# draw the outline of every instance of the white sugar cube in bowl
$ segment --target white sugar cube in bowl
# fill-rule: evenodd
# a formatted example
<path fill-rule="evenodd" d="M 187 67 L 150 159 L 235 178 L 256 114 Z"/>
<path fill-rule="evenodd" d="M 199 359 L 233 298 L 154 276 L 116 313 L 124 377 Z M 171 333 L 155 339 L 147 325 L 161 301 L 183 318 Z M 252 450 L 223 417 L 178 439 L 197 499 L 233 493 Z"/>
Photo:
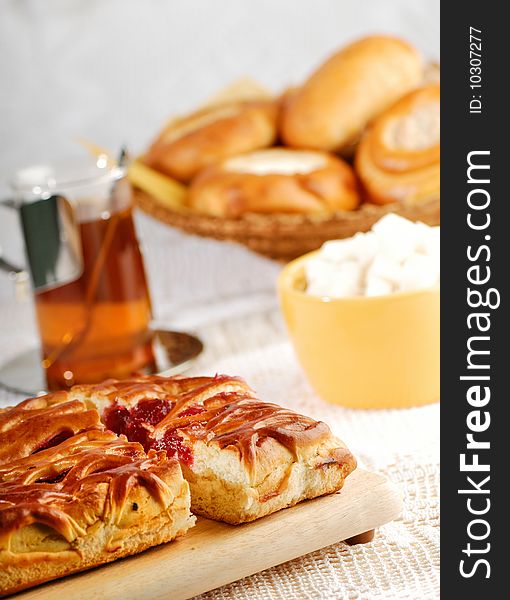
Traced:
<path fill-rule="evenodd" d="M 357 234 L 352 238 L 328 242 L 318 251 L 305 255 L 284 267 L 278 282 L 280 300 L 287 327 L 298 357 L 313 387 L 322 398 L 330 402 L 358 408 L 381 408 L 416 406 L 439 400 L 439 335 L 440 313 L 439 262 L 439 227 L 430 227 L 390 214 L 377 223 L 370 232 Z"/>

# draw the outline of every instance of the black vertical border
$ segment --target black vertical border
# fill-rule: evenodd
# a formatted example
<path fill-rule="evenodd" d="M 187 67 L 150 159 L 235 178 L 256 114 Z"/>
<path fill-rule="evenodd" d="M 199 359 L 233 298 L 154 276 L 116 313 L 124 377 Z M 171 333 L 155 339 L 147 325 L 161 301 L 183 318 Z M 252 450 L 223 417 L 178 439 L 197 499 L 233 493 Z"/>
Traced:
<path fill-rule="evenodd" d="M 452 598 L 501 598 L 510 596 L 504 579 L 510 568 L 505 558 L 509 551 L 503 547 L 509 518 L 502 513 L 510 504 L 505 488 L 509 488 L 510 445 L 502 443 L 508 428 L 507 407 L 510 400 L 506 379 L 510 377 L 509 329 L 505 317 L 510 255 L 510 187 L 506 181 L 510 176 L 510 121 L 508 117 L 510 98 L 509 68 L 510 50 L 510 29 L 503 13 L 506 3 L 487 0 L 455 2 L 443 0 L 441 8 L 441 187 L 441 424 L 441 598 Z M 486 287 L 496 287 L 501 293 L 501 307 L 491 311 L 490 348 L 491 401 L 484 410 L 490 411 L 490 428 L 478 437 L 491 440 L 490 450 L 480 451 L 480 462 L 490 462 L 490 511 L 483 517 L 491 524 L 490 536 L 481 542 L 469 540 L 467 529 L 469 521 L 477 517 L 468 513 L 466 496 L 457 491 L 466 488 L 466 473 L 461 473 L 459 455 L 466 451 L 467 415 L 473 409 L 466 401 L 467 384 L 458 378 L 466 372 L 467 339 L 470 335 L 467 325 L 467 270 L 470 264 L 465 253 L 468 245 L 475 247 L 483 243 L 485 234 L 489 234 L 491 279 Z M 467 225 L 467 197 L 470 187 L 467 183 L 467 154 L 473 150 L 490 150 L 490 203 L 491 224 L 487 232 L 473 232 Z M 480 92 L 470 89 L 469 26 L 482 30 L 482 88 Z M 490 578 L 485 578 L 487 569 L 481 564 L 472 577 L 462 577 L 459 568 L 461 559 L 466 559 L 466 571 L 470 570 L 477 558 L 487 559 L 491 568 Z M 469 114 L 469 102 L 474 94 L 482 96 L 482 114 Z M 485 543 L 491 543 L 489 552 L 469 557 L 464 551 L 469 541 L 475 549 L 483 549 Z"/>

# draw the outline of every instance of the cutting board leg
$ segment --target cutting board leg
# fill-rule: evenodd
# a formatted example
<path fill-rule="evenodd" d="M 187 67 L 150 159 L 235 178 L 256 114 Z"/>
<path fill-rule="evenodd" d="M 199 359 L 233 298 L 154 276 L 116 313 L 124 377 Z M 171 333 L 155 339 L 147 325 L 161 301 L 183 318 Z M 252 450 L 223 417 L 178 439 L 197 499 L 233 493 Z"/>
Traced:
<path fill-rule="evenodd" d="M 349 545 L 365 544 L 370 542 L 374 539 L 375 535 L 375 528 L 365 532 L 349 538 L 344 541 Z"/>

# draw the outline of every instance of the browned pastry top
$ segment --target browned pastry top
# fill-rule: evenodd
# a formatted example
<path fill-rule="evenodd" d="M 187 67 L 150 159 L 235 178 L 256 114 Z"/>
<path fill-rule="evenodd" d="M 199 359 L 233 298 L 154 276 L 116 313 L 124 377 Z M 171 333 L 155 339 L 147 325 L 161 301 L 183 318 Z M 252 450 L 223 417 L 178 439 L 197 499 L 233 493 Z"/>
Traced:
<path fill-rule="evenodd" d="M 250 472 L 256 467 L 258 449 L 268 440 L 280 444 L 295 456 L 331 438 L 329 427 L 325 424 L 277 405 L 258 401 L 252 389 L 240 378 L 219 375 L 214 377 L 138 377 L 123 381 L 110 380 L 98 385 L 75 386 L 71 390 L 29 400 L 0 413 L 0 430 L 2 434 L 0 474 L 0 548 L 12 531 L 35 522 L 54 528 L 69 542 L 85 534 L 85 530 L 99 518 L 103 521 L 114 521 L 122 515 L 125 501 L 133 485 L 138 484 L 162 505 L 168 502 L 169 489 L 157 473 L 179 468 L 175 456 L 184 464 L 193 465 L 193 443 L 202 442 L 236 450 Z M 324 456 L 324 462 L 349 463 L 354 469 L 355 461 L 348 449 L 334 446 Z M 105 425 L 117 434 L 126 434 L 130 441 L 102 428 L 96 408 L 101 412 Z"/>
<path fill-rule="evenodd" d="M 165 436 L 177 430 L 190 440 L 199 440 L 216 443 L 222 448 L 237 447 L 245 464 L 252 466 L 256 458 L 256 449 L 265 438 L 273 438 L 296 455 L 299 447 L 315 443 L 330 435 L 329 427 L 324 422 L 318 422 L 276 405 L 257 401 L 240 393 L 219 393 L 203 403 L 182 412 L 180 417 L 172 419 L 167 417 L 155 429 L 153 435 L 154 442 L 153 447 L 165 447 Z"/>
<path fill-rule="evenodd" d="M 100 420 L 97 411 L 87 409 L 84 403 L 78 400 L 70 400 L 65 392 L 58 392 L 53 394 L 26 400 L 17 405 L 6 409 L 0 412 L 0 464 L 16 460 L 55 445 L 81 431 L 100 426 Z"/>
<path fill-rule="evenodd" d="M 9 547 L 9 538 L 13 532 L 34 523 L 52 528 L 70 542 L 85 534 L 88 527 L 99 521 L 116 523 L 123 514 L 126 499 L 135 484 L 141 487 L 163 507 L 171 502 L 171 491 L 164 481 L 169 473 L 180 468 L 175 459 L 167 459 L 165 453 L 152 451 L 147 455 L 141 445 L 103 429 L 97 411 L 86 407 L 81 400 L 68 400 L 68 393 L 56 393 L 44 397 L 31 399 L 0 413 L 0 430 L 2 434 L 0 449 L 3 464 L 0 465 L 0 549 Z"/>
<path fill-rule="evenodd" d="M 219 375 L 215 377 L 184 378 L 142 377 L 120 382 L 112 380 L 96 386 L 76 386 L 69 391 L 87 401 L 94 401 L 102 410 L 103 419 L 107 427 L 142 443 L 146 449 L 166 450 L 168 454 L 177 454 L 181 461 L 189 465 L 193 463 L 192 444 L 199 440 L 209 444 L 217 444 L 222 448 L 230 447 L 238 450 L 243 461 L 249 467 L 253 466 L 258 448 L 266 438 L 274 439 L 295 455 L 302 449 L 317 444 L 331 436 L 330 428 L 325 424 L 277 405 L 259 401 L 249 386 L 240 378 Z M 349 451 L 340 448 L 336 455 L 339 461 L 353 458 Z"/>
<path fill-rule="evenodd" d="M 98 384 L 74 385 L 68 393 L 68 398 L 77 398 L 87 401 L 92 401 L 94 405 L 103 398 L 111 402 L 119 402 L 127 406 L 134 406 L 141 398 L 148 399 L 174 400 L 177 396 L 185 392 L 199 388 L 204 384 L 210 382 L 212 378 L 206 377 L 196 377 L 186 378 L 178 376 L 174 377 L 153 376 L 140 376 L 122 380 L 110 379 Z M 238 378 L 229 378 L 230 380 L 240 382 L 248 389 L 247 385 Z"/>

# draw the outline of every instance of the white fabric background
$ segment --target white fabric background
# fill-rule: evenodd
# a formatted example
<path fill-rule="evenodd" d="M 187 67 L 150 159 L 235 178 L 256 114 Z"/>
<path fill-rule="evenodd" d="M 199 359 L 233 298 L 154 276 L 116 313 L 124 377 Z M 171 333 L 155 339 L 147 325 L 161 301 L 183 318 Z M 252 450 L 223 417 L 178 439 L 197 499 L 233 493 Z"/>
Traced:
<path fill-rule="evenodd" d="M 275 90 L 301 79 L 332 50 L 358 35 L 374 32 L 395 32 L 411 40 L 429 57 L 439 59 L 439 0 L 216 0 L 1 0 L 0 9 L 0 198 L 8 192 L 5 183 L 16 166 L 51 157 L 78 152 L 72 140 L 80 135 L 114 150 L 126 141 L 134 153 L 142 149 L 168 115 L 194 106 L 235 78 L 249 74 Z M 138 214 L 137 223 L 151 286 L 156 319 L 165 324 L 196 331 L 206 341 L 206 351 L 193 370 L 203 373 L 222 371 L 246 376 L 262 397 L 289 405 L 328 422 L 368 467 L 383 472 L 401 487 L 406 499 L 402 519 L 383 528 L 373 544 L 351 548 L 339 544 L 206 595 L 207 600 L 241 600 L 375 598 L 435 598 L 439 596 L 438 461 L 439 405 L 402 411 L 354 411 L 322 404 L 308 386 L 288 344 L 273 288 L 280 266 L 236 246 L 185 236 Z M 11 282 L 0 272 L 0 363 L 38 343 L 31 302 L 16 303 Z M 9 255 L 21 260 L 22 254 L 15 216 L 0 208 L 0 244 Z M 0 405 L 19 399 L 0 390 Z"/>

